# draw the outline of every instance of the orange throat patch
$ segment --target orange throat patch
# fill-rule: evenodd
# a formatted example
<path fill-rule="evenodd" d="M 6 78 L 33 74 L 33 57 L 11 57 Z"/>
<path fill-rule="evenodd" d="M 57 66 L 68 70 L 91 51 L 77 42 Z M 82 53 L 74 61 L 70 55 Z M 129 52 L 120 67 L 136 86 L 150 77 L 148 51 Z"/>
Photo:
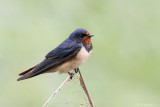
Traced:
<path fill-rule="evenodd" d="M 88 47 L 91 43 L 91 37 L 85 37 L 83 38 L 82 39 L 82 43 L 86 44 Z"/>

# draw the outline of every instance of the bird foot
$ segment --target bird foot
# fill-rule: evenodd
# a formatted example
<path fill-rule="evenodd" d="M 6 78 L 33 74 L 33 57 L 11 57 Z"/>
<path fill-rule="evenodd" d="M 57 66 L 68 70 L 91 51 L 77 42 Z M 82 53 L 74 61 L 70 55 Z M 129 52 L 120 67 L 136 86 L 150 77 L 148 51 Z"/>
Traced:
<path fill-rule="evenodd" d="M 68 73 L 70 77 L 70 79 L 72 79 L 74 75 L 74 73 L 72 73 L 68 72 Z"/>
<path fill-rule="evenodd" d="M 77 73 L 79 72 L 79 68 L 75 68 L 74 70 L 76 74 Z"/>

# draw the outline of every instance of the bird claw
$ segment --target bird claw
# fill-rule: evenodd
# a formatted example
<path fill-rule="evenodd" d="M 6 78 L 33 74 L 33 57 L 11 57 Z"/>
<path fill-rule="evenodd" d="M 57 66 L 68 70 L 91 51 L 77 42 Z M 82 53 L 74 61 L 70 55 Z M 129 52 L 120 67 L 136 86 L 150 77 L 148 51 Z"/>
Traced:
<path fill-rule="evenodd" d="M 74 70 L 76 74 L 77 73 L 79 72 L 79 68 L 75 68 Z"/>
<path fill-rule="evenodd" d="M 70 77 L 70 79 L 72 79 L 74 75 L 74 73 L 72 73 L 68 72 L 68 73 Z M 74 70 L 76 74 L 77 73 L 79 72 L 79 68 L 75 68 Z"/>
<path fill-rule="evenodd" d="M 72 79 L 74 75 L 74 73 L 72 73 L 68 72 L 68 73 L 70 77 L 70 79 Z"/>

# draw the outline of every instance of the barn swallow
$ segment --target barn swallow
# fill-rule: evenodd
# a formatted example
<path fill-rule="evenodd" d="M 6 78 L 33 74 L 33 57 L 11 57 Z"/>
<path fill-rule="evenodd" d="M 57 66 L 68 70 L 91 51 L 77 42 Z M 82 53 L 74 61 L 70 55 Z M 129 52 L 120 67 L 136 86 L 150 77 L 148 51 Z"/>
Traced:
<path fill-rule="evenodd" d="M 67 73 L 67 71 L 70 75 L 69 71 L 78 69 L 79 66 L 86 61 L 91 54 L 92 52 L 92 48 L 91 37 L 95 35 L 93 35 L 85 29 L 81 28 L 79 28 L 72 32 L 68 38 L 57 47 L 46 55 L 44 60 L 38 64 L 19 74 L 20 78 L 17 79 L 17 81 L 18 81 L 30 78 L 36 76 L 40 74 L 47 73 L 56 72 L 63 73 Z"/>

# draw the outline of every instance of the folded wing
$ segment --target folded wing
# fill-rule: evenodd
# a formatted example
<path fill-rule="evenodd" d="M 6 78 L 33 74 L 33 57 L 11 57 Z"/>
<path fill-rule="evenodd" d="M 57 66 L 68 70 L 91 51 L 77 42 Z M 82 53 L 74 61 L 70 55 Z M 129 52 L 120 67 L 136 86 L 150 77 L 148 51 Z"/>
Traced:
<path fill-rule="evenodd" d="M 75 57 L 80 50 L 82 46 L 82 44 L 81 43 L 77 43 L 72 41 L 68 39 L 66 40 L 56 48 L 52 51 L 47 54 L 45 59 L 39 64 L 19 74 L 23 76 L 16 80 L 18 80 L 18 81 L 33 77 L 46 72 L 49 70 L 50 70 L 66 62 L 67 61 L 68 61 Z"/>

